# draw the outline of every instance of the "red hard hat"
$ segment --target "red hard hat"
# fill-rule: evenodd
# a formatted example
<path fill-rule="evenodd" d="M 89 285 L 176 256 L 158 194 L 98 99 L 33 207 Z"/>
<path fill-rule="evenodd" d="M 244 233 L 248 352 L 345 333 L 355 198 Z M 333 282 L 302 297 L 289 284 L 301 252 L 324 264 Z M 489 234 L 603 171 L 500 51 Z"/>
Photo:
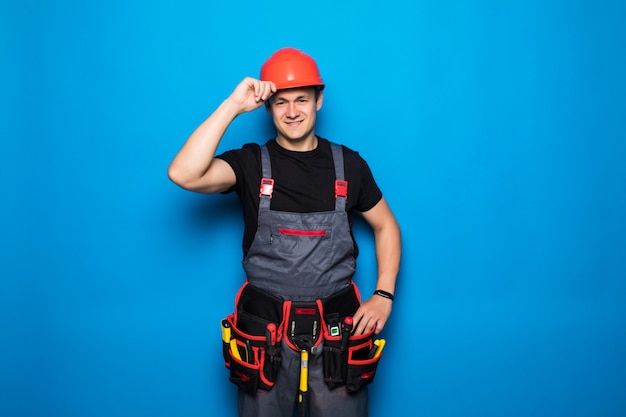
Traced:
<path fill-rule="evenodd" d="M 317 65 L 313 58 L 299 50 L 294 48 L 282 48 L 274 53 L 261 67 L 260 78 L 263 81 L 273 81 L 278 89 L 283 89 L 310 86 L 318 86 L 323 89 L 324 84 L 319 72 Z"/>

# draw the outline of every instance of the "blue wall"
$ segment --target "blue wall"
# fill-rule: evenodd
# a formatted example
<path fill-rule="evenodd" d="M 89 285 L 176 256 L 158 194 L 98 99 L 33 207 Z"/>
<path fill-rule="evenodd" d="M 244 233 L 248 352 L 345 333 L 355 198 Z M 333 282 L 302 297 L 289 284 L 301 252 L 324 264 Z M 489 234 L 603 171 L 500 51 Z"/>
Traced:
<path fill-rule="evenodd" d="M 234 196 L 203 196 L 182 191 L 167 180 L 166 167 L 189 134 L 247 74 L 256 76 L 263 60 L 281 46 L 298 46 L 318 59 L 327 87 L 318 133 L 355 148 L 368 160 L 402 226 L 405 249 L 393 318 L 383 335 L 390 341 L 372 392 L 371 416 L 414 415 L 429 417 L 464 416 L 626 416 L 626 189 L 626 28 L 626 3 L 619 1 L 424 1 L 404 2 L 323 1 L 307 4 L 289 2 L 113 1 L 104 2 L 4 0 L 0 12 L 0 174 L 2 189 L 0 225 L 0 416 L 235 416 L 235 388 L 229 384 L 220 356 L 219 319 L 232 310 L 233 296 L 243 279 L 240 263 L 241 214 Z M 221 151 L 270 137 L 272 125 L 261 111 L 240 117 L 225 136 Z M 365 294 L 373 290 L 374 267 L 371 232 L 360 222 L 355 230 L 362 250 L 357 281 Z"/>

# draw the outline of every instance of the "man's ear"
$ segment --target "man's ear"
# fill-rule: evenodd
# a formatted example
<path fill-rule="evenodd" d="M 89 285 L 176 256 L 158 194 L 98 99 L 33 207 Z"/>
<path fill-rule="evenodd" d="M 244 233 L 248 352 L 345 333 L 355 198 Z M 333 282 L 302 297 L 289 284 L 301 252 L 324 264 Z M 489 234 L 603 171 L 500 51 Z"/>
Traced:
<path fill-rule="evenodd" d="M 322 106 L 324 94 L 323 96 L 323 90 L 320 90 L 318 94 L 317 101 L 316 105 L 318 106 L 316 108 L 318 112 L 320 110 Z"/>
<path fill-rule="evenodd" d="M 270 97 L 265 103 L 266 112 L 271 115 L 272 113 L 270 98 L 271 99 Z"/>

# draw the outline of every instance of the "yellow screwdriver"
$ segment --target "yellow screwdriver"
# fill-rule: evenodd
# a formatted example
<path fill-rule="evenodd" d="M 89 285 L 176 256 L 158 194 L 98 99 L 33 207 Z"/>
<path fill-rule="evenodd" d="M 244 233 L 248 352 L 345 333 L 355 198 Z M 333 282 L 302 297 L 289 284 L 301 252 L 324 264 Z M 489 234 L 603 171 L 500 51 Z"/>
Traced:
<path fill-rule="evenodd" d="M 221 322 L 222 334 L 222 338 L 223 342 L 230 345 L 230 351 L 233 357 L 241 361 L 242 360 L 240 354 L 237 343 L 235 338 L 232 339 L 231 328 L 227 320 L 222 320 Z"/>

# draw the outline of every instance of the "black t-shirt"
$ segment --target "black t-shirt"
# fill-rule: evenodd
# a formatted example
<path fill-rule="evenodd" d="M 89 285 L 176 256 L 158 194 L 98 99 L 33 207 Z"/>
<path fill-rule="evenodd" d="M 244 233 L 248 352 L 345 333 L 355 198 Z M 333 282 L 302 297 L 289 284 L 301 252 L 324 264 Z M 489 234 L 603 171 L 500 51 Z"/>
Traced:
<path fill-rule="evenodd" d="M 275 182 L 271 205 L 271 210 L 305 213 L 335 210 L 335 173 L 330 144 L 326 139 L 319 138 L 317 149 L 305 152 L 297 152 L 284 149 L 273 140 L 267 142 L 272 168 L 272 177 Z M 227 162 L 233 169 L 236 175 L 236 184 L 229 192 L 235 191 L 243 203 L 244 226 L 243 248 L 245 257 L 253 241 L 257 228 L 260 182 L 262 174 L 260 145 L 251 142 L 240 149 L 225 152 L 217 157 Z M 344 160 L 345 178 L 348 182 L 347 212 L 352 225 L 352 210 L 364 212 L 374 207 L 381 200 L 382 195 L 365 160 L 356 152 L 342 145 Z M 358 252 L 355 243 L 355 257 Z"/>

